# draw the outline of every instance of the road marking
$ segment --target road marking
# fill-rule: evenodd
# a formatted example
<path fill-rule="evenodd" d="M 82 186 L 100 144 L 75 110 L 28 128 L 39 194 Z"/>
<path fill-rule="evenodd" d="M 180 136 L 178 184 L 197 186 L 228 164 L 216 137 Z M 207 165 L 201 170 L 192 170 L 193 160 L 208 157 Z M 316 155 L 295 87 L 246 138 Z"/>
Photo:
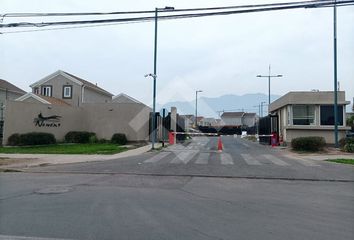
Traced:
<path fill-rule="evenodd" d="M 249 148 L 250 146 L 247 144 L 242 142 L 241 144 L 244 145 L 244 146 Z"/>
<path fill-rule="evenodd" d="M 226 153 L 222 153 L 221 156 L 221 164 L 224 165 L 233 165 L 234 163 L 230 154 Z"/>
<path fill-rule="evenodd" d="M 197 164 L 207 164 L 209 159 L 210 153 L 200 153 L 196 161 L 194 162 Z"/>
<path fill-rule="evenodd" d="M 319 165 L 309 160 L 300 158 L 300 157 L 285 155 L 286 158 L 297 161 L 299 163 L 305 166 L 317 167 L 321 165 Z"/>
<path fill-rule="evenodd" d="M 260 162 L 255 159 L 249 154 L 241 154 L 242 158 L 244 159 L 247 164 L 252 165 L 262 165 Z"/>
<path fill-rule="evenodd" d="M 34 237 L 20 236 L 0 235 L 0 240 L 68 240 L 70 239 L 56 238 L 48 238 Z"/>
<path fill-rule="evenodd" d="M 264 157 L 268 160 L 277 165 L 282 166 L 289 166 L 289 164 L 274 156 L 269 154 L 263 154 Z"/>
<path fill-rule="evenodd" d="M 199 152 L 197 151 L 190 151 L 186 152 L 181 152 L 177 154 L 177 156 L 169 163 L 177 164 L 182 163 L 186 164 Z"/>
<path fill-rule="evenodd" d="M 144 161 L 144 163 L 153 163 L 157 162 L 161 160 L 170 154 L 170 152 L 162 152 Z"/>

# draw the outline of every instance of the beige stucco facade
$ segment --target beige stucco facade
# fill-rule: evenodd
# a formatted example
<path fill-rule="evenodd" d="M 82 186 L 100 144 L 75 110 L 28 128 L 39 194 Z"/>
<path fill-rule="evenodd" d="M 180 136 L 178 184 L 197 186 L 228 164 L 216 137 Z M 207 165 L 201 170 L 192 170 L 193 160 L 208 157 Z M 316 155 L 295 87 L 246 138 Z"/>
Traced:
<path fill-rule="evenodd" d="M 3 143 L 6 145 L 8 137 L 14 133 L 45 132 L 54 134 L 57 140 L 63 140 L 66 133 L 70 131 L 84 131 L 95 132 L 98 138 L 110 139 L 114 133 L 125 133 L 129 141 L 143 141 L 148 140 L 149 126 L 149 114 L 152 110 L 143 104 L 115 103 L 86 103 L 79 106 L 70 106 L 50 105 L 46 104 L 16 101 L 8 101 L 5 111 L 5 119 Z M 60 117 L 58 121 L 50 122 L 45 122 L 38 124 L 35 119 L 41 114 L 46 117 L 55 115 Z"/>
<path fill-rule="evenodd" d="M 79 106 L 83 103 L 107 103 L 112 101 L 112 94 L 87 81 L 74 76 L 60 70 L 46 77 L 31 85 L 32 92 L 39 95 L 46 95 L 43 88 L 46 87 L 51 87 L 51 93 L 50 97 L 53 97 L 64 101 L 73 106 Z M 64 87 L 71 87 L 71 97 L 65 97 L 64 95 Z"/>
<path fill-rule="evenodd" d="M 83 103 L 107 103 L 112 102 L 112 96 L 108 96 L 96 91 L 91 88 L 87 87 L 84 87 L 83 90 Z"/>
<path fill-rule="evenodd" d="M 23 95 L 25 93 L 19 93 L 8 91 L 1 89 L 0 90 L 0 105 L 5 105 L 6 101 L 9 100 L 13 100 Z"/>
<path fill-rule="evenodd" d="M 45 86 L 51 86 L 52 88 L 52 97 L 59 99 L 62 99 L 66 102 L 73 106 L 79 106 L 81 102 L 81 96 L 82 86 L 68 79 L 61 75 L 57 75 L 52 78 L 41 85 L 36 87 L 37 89 L 38 87 L 38 91 L 37 93 L 41 95 L 42 93 L 42 87 Z M 63 99 L 63 88 L 65 86 L 72 86 L 72 97 L 70 98 Z M 35 90 L 32 91 L 35 93 Z"/>
<path fill-rule="evenodd" d="M 321 106 L 333 106 L 333 102 L 334 96 L 333 92 L 290 92 L 270 104 L 270 111 L 272 115 L 277 115 L 278 119 L 279 135 L 281 135 L 284 142 L 291 142 L 292 138 L 311 136 L 319 136 L 324 137 L 327 143 L 332 144 L 335 142 L 334 137 L 334 125 L 321 125 Z M 311 123 L 307 125 L 294 124 L 294 120 L 293 118 L 294 112 L 293 110 L 294 106 L 310 106 L 314 109 L 311 118 L 313 119 Z M 350 128 L 346 126 L 345 118 L 346 119 L 345 105 L 350 102 L 345 101 L 345 92 L 341 91 L 338 94 L 338 105 L 343 107 L 343 124 L 338 126 L 338 135 L 339 139 L 345 137 L 346 133 Z"/>

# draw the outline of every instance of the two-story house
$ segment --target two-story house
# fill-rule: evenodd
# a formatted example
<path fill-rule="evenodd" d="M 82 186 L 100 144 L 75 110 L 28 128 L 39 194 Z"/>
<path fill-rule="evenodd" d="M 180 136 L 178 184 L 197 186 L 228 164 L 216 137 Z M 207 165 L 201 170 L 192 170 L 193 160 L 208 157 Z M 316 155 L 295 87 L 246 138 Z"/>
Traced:
<path fill-rule="evenodd" d="M 225 112 L 221 115 L 221 119 L 223 123 L 223 125 L 228 126 L 244 126 L 251 127 L 255 126 L 257 120 L 257 116 L 256 113 L 236 112 Z"/>
<path fill-rule="evenodd" d="M 12 100 L 16 99 L 21 96 L 25 94 L 26 92 L 16 86 L 5 80 L 1 79 L 0 80 L 0 105 L 3 106 L 7 100 Z"/>
<path fill-rule="evenodd" d="M 45 102 L 40 100 L 41 96 L 51 97 L 53 98 L 60 99 L 73 106 L 79 106 L 83 103 L 107 103 L 112 102 L 113 94 L 99 87 L 95 84 L 64 71 L 59 70 L 30 85 L 32 89 L 32 93 L 28 93 L 16 100 L 23 101 L 34 101 Z"/>
<path fill-rule="evenodd" d="M 6 102 L 6 101 L 10 100 L 14 100 L 21 96 L 25 94 L 26 92 L 16 86 L 5 80 L 1 79 L 0 80 L 0 142 L 2 139 L 3 134 L 4 116 L 4 110 Z"/>

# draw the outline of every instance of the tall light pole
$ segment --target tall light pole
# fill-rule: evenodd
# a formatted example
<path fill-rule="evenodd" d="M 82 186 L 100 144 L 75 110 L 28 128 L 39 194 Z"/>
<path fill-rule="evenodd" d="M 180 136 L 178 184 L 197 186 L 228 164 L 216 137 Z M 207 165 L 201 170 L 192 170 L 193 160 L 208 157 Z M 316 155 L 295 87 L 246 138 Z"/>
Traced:
<path fill-rule="evenodd" d="M 257 77 L 264 77 L 268 78 L 268 105 L 269 103 L 268 108 L 269 108 L 271 102 L 271 98 L 270 85 L 271 78 L 283 77 L 283 75 L 271 75 L 271 66 L 269 63 L 269 74 L 267 75 L 257 75 Z"/>
<path fill-rule="evenodd" d="M 263 101 L 260 103 L 260 117 L 263 117 L 263 104 L 267 103 Z"/>
<path fill-rule="evenodd" d="M 338 85 L 337 80 L 337 22 L 337 16 L 336 3 L 337 1 L 335 0 L 334 8 L 333 13 L 333 31 L 334 35 L 333 40 L 334 38 L 334 126 L 335 142 L 335 146 L 337 149 L 339 145 L 338 142 L 338 109 L 337 90 Z"/>
<path fill-rule="evenodd" d="M 152 133 L 152 149 L 154 149 L 155 141 L 156 137 L 156 133 L 155 129 L 156 121 L 155 115 L 156 107 L 156 88 L 157 68 L 157 30 L 158 16 L 158 12 L 161 11 L 173 11 L 174 9 L 174 7 L 166 7 L 164 8 L 155 8 L 155 25 L 154 44 L 154 71 L 152 75 L 151 73 L 146 75 L 145 76 L 145 77 L 149 76 L 153 77 L 153 104 L 152 123 L 152 129 L 151 127 Z"/>
<path fill-rule="evenodd" d="M 197 97 L 199 92 L 202 92 L 202 90 L 196 90 L 196 98 L 195 105 L 196 103 L 195 112 L 195 126 L 197 127 L 198 126 L 197 115 Z"/>

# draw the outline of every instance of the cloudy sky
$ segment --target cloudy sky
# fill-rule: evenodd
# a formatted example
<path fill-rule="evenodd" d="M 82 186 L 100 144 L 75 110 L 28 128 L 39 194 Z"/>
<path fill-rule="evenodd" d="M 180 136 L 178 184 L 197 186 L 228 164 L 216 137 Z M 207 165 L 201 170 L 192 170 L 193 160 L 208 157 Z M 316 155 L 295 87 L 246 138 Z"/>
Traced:
<path fill-rule="evenodd" d="M 256 74 L 267 74 L 270 63 L 274 74 L 284 74 L 283 78 L 273 79 L 271 88 L 272 94 L 282 95 L 289 91 L 318 89 L 323 90 L 333 90 L 333 9 L 329 8 L 320 9 L 303 9 L 189 19 L 160 21 L 158 35 L 158 102 L 162 104 L 171 101 L 194 99 L 196 89 L 203 89 L 202 96 L 215 97 L 226 94 L 268 93 L 268 81 L 263 78 L 256 78 Z M 30 84 L 59 69 L 66 71 L 97 84 L 115 94 L 124 92 L 148 104 L 152 97 L 152 80 L 144 78 L 144 74 L 153 72 L 153 54 L 154 26 L 153 22 L 132 24 L 123 24 L 97 27 L 10 34 L 0 34 L 0 77 L 9 81 L 27 91 Z M 152 10 L 156 7 L 173 6 L 179 8 L 225 6 L 255 3 L 286 2 L 282 1 L 200 0 L 170 0 L 166 1 L 126 0 L 50 0 L 0 0 L 0 13 L 41 12 L 72 12 Z M 354 6 L 338 8 L 338 78 L 341 90 L 345 90 L 347 100 L 351 100 L 354 95 Z M 23 21 L 45 21 L 58 19 L 35 18 L 27 19 L 4 18 L 3 23 Z M 22 29 L 1 30 L 2 32 Z"/>

